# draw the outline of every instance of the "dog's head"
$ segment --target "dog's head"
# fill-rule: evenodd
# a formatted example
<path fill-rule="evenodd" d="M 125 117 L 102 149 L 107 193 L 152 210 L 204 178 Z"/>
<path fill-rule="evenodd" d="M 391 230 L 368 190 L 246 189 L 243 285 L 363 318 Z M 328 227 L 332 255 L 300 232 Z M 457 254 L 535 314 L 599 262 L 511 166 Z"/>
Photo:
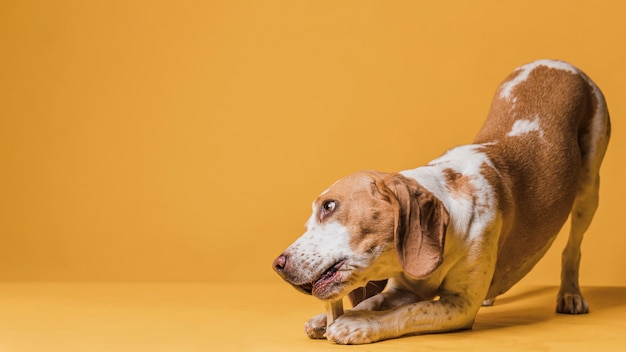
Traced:
<path fill-rule="evenodd" d="M 351 175 L 338 181 L 314 201 L 312 214 L 306 225 L 307 231 L 273 262 L 274 268 L 285 280 L 304 293 L 311 294 L 321 299 L 337 299 L 357 288 L 366 285 L 368 281 L 385 279 L 396 275 L 403 271 L 413 278 L 424 278 L 433 272 L 442 262 L 445 237 L 449 216 L 441 201 L 415 181 L 398 174 L 385 174 L 372 171 L 363 171 Z"/>

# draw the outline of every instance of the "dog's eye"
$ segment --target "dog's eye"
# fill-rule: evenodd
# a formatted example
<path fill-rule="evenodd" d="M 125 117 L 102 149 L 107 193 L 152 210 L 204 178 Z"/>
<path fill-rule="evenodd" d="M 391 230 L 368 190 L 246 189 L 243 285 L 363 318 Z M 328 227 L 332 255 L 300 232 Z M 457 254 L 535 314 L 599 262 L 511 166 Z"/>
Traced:
<path fill-rule="evenodd" d="M 334 211 L 336 207 L 336 202 L 332 200 L 330 200 L 325 202 L 324 202 L 322 206 L 322 215 L 328 215 Z"/>

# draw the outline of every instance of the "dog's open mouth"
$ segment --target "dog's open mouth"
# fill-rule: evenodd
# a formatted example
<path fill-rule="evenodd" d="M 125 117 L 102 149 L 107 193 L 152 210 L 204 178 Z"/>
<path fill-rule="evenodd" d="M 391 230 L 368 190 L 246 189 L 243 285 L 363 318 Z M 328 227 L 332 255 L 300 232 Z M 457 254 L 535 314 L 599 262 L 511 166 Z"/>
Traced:
<path fill-rule="evenodd" d="M 319 278 L 309 283 L 303 284 L 298 286 L 301 290 L 308 294 L 312 294 L 317 293 L 324 291 L 327 286 L 340 279 L 341 274 L 340 271 L 341 267 L 345 264 L 346 260 L 345 259 L 336 263 L 323 272 Z"/>

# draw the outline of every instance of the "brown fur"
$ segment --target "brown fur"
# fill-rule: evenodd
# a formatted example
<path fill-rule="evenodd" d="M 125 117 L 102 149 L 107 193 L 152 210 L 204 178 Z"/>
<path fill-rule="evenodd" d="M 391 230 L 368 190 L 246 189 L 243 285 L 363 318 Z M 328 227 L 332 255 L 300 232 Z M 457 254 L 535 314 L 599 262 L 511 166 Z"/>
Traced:
<path fill-rule="evenodd" d="M 353 235 L 350 240 L 350 244 L 354 251 L 361 253 L 368 251 L 375 244 L 394 240 L 386 237 L 393 235 L 394 221 L 391 215 L 393 211 L 391 206 L 378 191 L 373 180 L 381 180 L 386 174 L 373 171 L 364 171 L 349 176 L 332 186 L 327 192 L 316 199 L 314 203 L 317 208 L 321 207 L 326 201 L 333 200 L 337 203 L 337 209 L 333 212 L 332 217 L 322 219 L 322 222 L 335 219 L 348 227 Z M 350 219 L 359 219 L 360 221 L 350 221 Z M 345 206 L 348 202 L 350 206 Z"/>
<path fill-rule="evenodd" d="M 377 183 L 378 189 L 387 197 L 393 206 L 395 222 L 394 227 L 394 240 L 397 253 L 404 272 L 414 278 L 420 279 L 427 276 L 437 269 L 443 260 L 446 230 L 449 220 L 449 214 L 439 199 L 416 182 L 398 174 L 394 174 Z"/>
<path fill-rule="evenodd" d="M 486 120 L 474 143 L 498 142 L 485 149 L 500 175 L 490 172 L 485 175 L 493 185 L 499 185 L 499 202 L 505 226 L 500 237 L 498 259 L 491 288 L 488 297 L 493 297 L 506 291 L 530 270 L 547 250 L 567 218 L 575 198 L 581 174 L 581 155 L 579 140 L 585 136 L 586 126 L 590 124 L 589 120 L 595 113 L 597 102 L 591 86 L 582 76 L 541 65 L 531 72 L 527 80 L 514 88 L 512 96 L 516 97 L 515 103 L 499 97 L 497 92 Z M 543 131 L 550 139 L 550 143 L 542 143 L 537 131 L 514 137 L 506 136 L 517 119 L 538 119 Z M 504 82 L 514 79 L 519 72 L 514 72 Z"/>

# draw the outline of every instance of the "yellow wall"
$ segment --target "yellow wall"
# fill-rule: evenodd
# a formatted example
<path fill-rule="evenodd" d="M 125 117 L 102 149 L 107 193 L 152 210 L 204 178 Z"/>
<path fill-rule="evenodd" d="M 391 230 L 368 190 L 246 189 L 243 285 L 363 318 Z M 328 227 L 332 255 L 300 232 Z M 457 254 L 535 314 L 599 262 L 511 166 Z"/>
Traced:
<path fill-rule="evenodd" d="M 564 58 L 585 70 L 603 89 L 613 117 L 614 135 L 602 172 L 602 204 L 584 243 L 582 283 L 589 285 L 626 285 L 626 235 L 622 223 L 626 192 L 624 182 L 626 142 L 622 130 L 626 107 L 626 3 L 619 1 L 225 1 L 2 1 L 0 10 L 0 280 L 177 281 L 277 281 L 270 261 L 301 233 L 313 198 L 336 179 L 360 168 L 393 171 L 419 166 L 452 146 L 469 142 L 479 127 L 498 83 L 516 66 L 538 58 Z M 528 280 L 556 285 L 562 239 Z"/>

